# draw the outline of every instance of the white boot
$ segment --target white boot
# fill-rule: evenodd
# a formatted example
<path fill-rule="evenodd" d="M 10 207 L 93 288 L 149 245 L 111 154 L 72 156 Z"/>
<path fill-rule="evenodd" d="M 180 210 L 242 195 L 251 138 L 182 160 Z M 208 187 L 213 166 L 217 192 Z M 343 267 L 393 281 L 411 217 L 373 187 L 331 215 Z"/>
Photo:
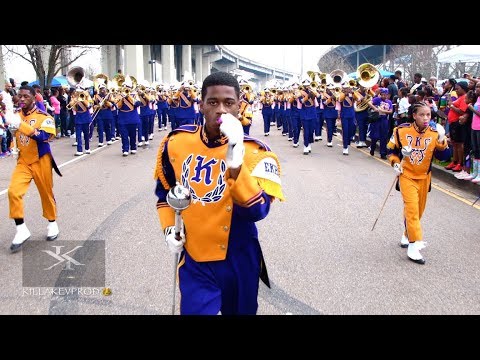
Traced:
<path fill-rule="evenodd" d="M 426 245 L 423 241 L 417 241 L 413 243 L 409 243 L 407 253 L 407 257 L 408 255 L 409 259 L 417 263 L 421 264 L 425 264 L 425 261 L 420 252 Z"/>
<path fill-rule="evenodd" d="M 56 221 L 52 221 L 54 222 L 49 222 L 47 228 L 47 238 L 46 240 L 50 241 L 54 240 L 58 237 L 59 231 L 58 225 Z"/>
<path fill-rule="evenodd" d="M 409 241 L 407 236 L 404 235 L 406 234 L 402 234 L 402 237 L 400 242 L 400 246 L 403 248 L 407 248 L 409 244 Z"/>
<path fill-rule="evenodd" d="M 14 238 L 10 247 L 11 252 L 16 252 L 20 250 L 24 242 L 30 238 L 31 234 L 27 227 L 25 223 L 16 226 L 16 233 Z"/>

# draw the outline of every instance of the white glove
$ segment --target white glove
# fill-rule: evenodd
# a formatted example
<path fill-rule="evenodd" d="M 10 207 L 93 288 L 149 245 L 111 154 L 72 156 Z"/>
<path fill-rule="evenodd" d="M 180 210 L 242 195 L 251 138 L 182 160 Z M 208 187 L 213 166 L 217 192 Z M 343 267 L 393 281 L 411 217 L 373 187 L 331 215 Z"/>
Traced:
<path fill-rule="evenodd" d="M 7 125 L 12 128 L 17 129 L 20 127 L 21 119 L 19 114 L 18 113 L 8 112 L 5 115 L 5 121 Z"/>
<path fill-rule="evenodd" d="M 242 141 L 242 143 L 238 143 L 232 147 L 231 145 L 228 145 L 229 147 L 227 151 L 226 161 L 227 165 L 227 169 L 228 168 L 236 169 L 242 165 L 245 151 L 245 148 Z"/>
<path fill-rule="evenodd" d="M 445 137 L 445 128 L 440 124 L 436 124 L 436 129 L 438 133 L 439 136 L 438 137 L 439 142 L 443 142 L 443 141 Z"/>
<path fill-rule="evenodd" d="M 398 176 L 403 173 L 403 168 L 401 164 L 402 163 L 395 163 L 393 167 L 396 174 Z"/>
<path fill-rule="evenodd" d="M 179 241 L 175 239 L 175 226 L 170 226 L 165 229 L 165 241 L 170 251 L 174 254 L 179 253 L 183 250 L 183 246 L 185 242 L 185 237 L 183 233 L 183 231 L 181 231 L 180 236 L 181 236 L 181 240 Z"/>
<path fill-rule="evenodd" d="M 219 120 L 219 123 L 221 120 L 220 129 L 221 133 L 228 137 L 228 141 L 230 145 L 235 145 L 243 142 L 244 136 L 243 128 L 239 119 L 229 113 L 225 114 L 222 114 Z"/>

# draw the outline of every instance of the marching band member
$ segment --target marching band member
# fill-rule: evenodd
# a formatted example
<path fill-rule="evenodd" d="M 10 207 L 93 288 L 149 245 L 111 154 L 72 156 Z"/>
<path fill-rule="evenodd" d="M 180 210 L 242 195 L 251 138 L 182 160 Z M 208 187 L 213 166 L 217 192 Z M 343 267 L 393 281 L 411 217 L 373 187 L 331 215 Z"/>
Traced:
<path fill-rule="evenodd" d="M 445 130 L 439 123 L 434 127 L 429 126 L 431 115 L 430 107 L 423 102 L 413 104 L 412 114 L 414 119 L 414 123 L 404 123 L 395 128 L 388 144 L 388 152 L 389 160 L 399 178 L 398 182 L 404 205 L 404 216 L 405 230 L 401 242 L 401 247 L 408 247 L 407 255 L 410 260 L 423 265 L 425 261 L 419 251 L 425 247 L 420 220 L 424 212 L 428 193 L 431 185 L 431 166 L 435 150 L 444 150 L 448 147 L 445 135 Z"/>
<path fill-rule="evenodd" d="M 268 277 L 255 223 L 265 218 L 274 199 L 284 200 L 281 185 L 279 160 L 265 143 L 245 135 L 238 119 L 240 88 L 237 80 L 230 74 L 223 72 L 214 72 L 203 81 L 201 109 L 205 117 L 205 126 L 185 125 L 167 135 L 160 145 L 155 172 L 157 203 L 157 211 L 169 250 L 174 253 L 181 253 L 178 268 L 178 282 L 181 294 L 180 311 L 182 315 L 253 315 L 257 313 L 259 278 L 269 286 Z M 192 204 L 182 212 L 184 233 L 180 242 L 174 239 L 174 211 L 166 202 L 167 193 L 175 184 L 176 179 L 182 179 L 182 185 L 189 189 L 193 199 Z M 232 157 L 226 156 L 228 148 L 232 149 Z"/>
<path fill-rule="evenodd" d="M 96 116 L 97 122 L 97 127 L 99 138 L 98 148 L 104 146 L 103 142 L 104 138 L 104 131 L 105 133 L 105 137 L 107 141 L 107 145 L 111 145 L 112 143 L 111 139 L 112 137 L 110 128 L 112 123 L 113 118 L 112 109 L 113 104 L 110 100 L 109 102 L 110 94 L 107 94 L 107 86 L 103 83 L 98 84 L 98 92 L 94 98 L 94 102 L 98 115 Z"/>
<path fill-rule="evenodd" d="M 133 85 L 130 77 L 127 75 L 123 84 L 123 88 L 117 101 L 116 105 L 119 111 L 118 116 L 118 124 L 119 124 L 122 142 L 122 152 L 123 156 L 128 156 L 129 152 L 134 155 L 137 151 L 136 136 L 138 126 L 140 122 L 139 115 L 137 109 L 141 102 L 132 96 Z"/>
<path fill-rule="evenodd" d="M 170 90 L 167 102 L 168 102 L 169 107 L 167 111 L 169 120 L 170 120 L 172 131 L 176 129 L 178 126 L 178 124 L 176 119 L 176 115 L 178 111 L 179 105 L 179 100 L 178 98 L 174 98 L 174 94 L 176 93 L 178 89 L 176 85 L 172 84 L 170 88 Z"/>
<path fill-rule="evenodd" d="M 265 88 L 263 92 L 263 94 L 260 98 L 260 102 L 262 105 L 262 114 L 264 125 L 264 136 L 269 136 L 269 132 L 273 116 L 272 104 L 273 102 L 273 96 L 270 92 L 270 89 L 266 88 Z"/>
<path fill-rule="evenodd" d="M 314 123 L 317 116 L 315 106 L 315 99 L 316 95 L 310 87 L 310 79 L 307 78 L 302 81 L 303 88 L 306 90 L 301 90 L 299 100 L 302 105 L 302 109 L 300 112 L 300 117 L 303 129 L 303 133 L 304 147 L 303 154 L 308 155 L 311 151 L 311 144 L 313 143 Z"/>
<path fill-rule="evenodd" d="M 138 98 L 141 103 L 139 107 L 139 117 L 140 119 L 138 133 L 138 146 L 147 145 L 149 128 L 149 120 L 151 112 L 150 105 L 150 99 L 147 93 L 148 82 L 142 81 L 138 88 L 137 93 Z"/>
<path fill-rule="evenodd" d="M 295 148 L 299 146 L 299 139 L 301 127 L 301 119 L 300 119 L 302 108 L 302 104 L 299 98 L 301 96 L 299 88 L 299 83 L 295 80 L 292 85 L 293 92 L 293 96 L 291 98 L 291 118 L 293 133 L 293 147 Z"/>
<path fill-rule="evenodd" d="M 343 89 L 344 96 L 340 103 L 341 108 L 340 115 L 342 127 L 343 153 L 343 155 L 348 155 L 348 147 L 350 144 L 352 138 L 355 134 L 355 119 L 354 102 L 353 93 L 351 87 L 346 84 Z"/>
<path fill-rule="evenodd" d="M 322 139 L 322 134 L 324 122 L 325 122 L 324 117 L 324 106 L 322 100 L 324 91 L 320 91 L 316 99 L 316 112 L 317 116 L 314 125 L 314 140 L 315 142 L 323 140 Z"/>
<path fill-rule="evenodd" d="M 240 78 L 239 83 L 241 89 L 240 98 L 240 104 L 239 117 L 245 134 L 249 135 L 249 131 L 252 123 L 253 117 L 252 107 L 254 100 L 254 96 L 251 90 L 252 88 L 250 84 L 246 81 Z"/>
<path fill-rule="evenodd" d="M 323 96 L 321 100 L 323 104 L 324 112 L 324 116 L 327 127 L 327 146 L 332 148 L 333 144 L 332 143 L 334 130 L 335 126 L 336 120 L 339 116 L 339 112 L 340 106 L 335 97 L 332 91 L 334 87 L 333 84 L 328 84 Z"/>
<path fill-rule="evenodd" d="M 380 113 L 378 120 L 370 124 L 370 136 L 371 140 L 370 153 L 373 157 L 376 146 L 376 142 L 380 139 L 380 154 L 382 159 L 387 159 L 387 147 L 388 133 L 389 125 L 387 115 L 393 113 L 393 108 L 391 100 L 387 99 L 388 92 L 388 88 L 380 88 L 380 96 L 373 99 L 369 104 L 369 107 Z"/>
<path fill-rule="evenodd" d="M 158 129 L 159 131 L 168 129 L 167 128 L 167 111 L 168 107 L 166 90 L 165 89 L 163 84 L 159 86 L 157 94 L 157 107 L 158 125 Z"/>
<path fill-rule="evenodd" d="M 289 86 L 285 96 L 284 107 L 285 105 L 285 120 L 284 122 L 286 129 L 283 130 L 287 132 L 288 137 L 287 141 L 293 141 L 293 128 L 291 116 L 292 110 L 292 102 L 294 101 L 293 94 L 291 90 L 291 87 Z"/>
<path fill-rule="evenodd" d="M 192 87 L 194 81 L 188 80 L 187 76 L 183 76 L 186 80 L 183 81 L 179 90 L 173 97 L 179 100 L 179 105 L 176 114 L 176 118 L 178 126 L 189 124 L 194 124 L 196 119 L 195 110 L 193 105 L 196 101 L 197 96 Z"/>
<path fill-rule="evenodd" d="M 90 127 L 92 120 L 90 109 L 92 108 L 93 101 L 90 96 L 89 92 L 80 86 L 77 86 L 69 106 L 73 111 L 75 115 L 75 126 L 76 140 L 77 152 L 73 155 L 78 156 L 83 155 L 82 140 L 82 132 L 83 134 L 83 140 L 85 143 L 85 154 L 91 154 L 90 145 Z"/>
<path fill-rule="evenodd" d="M 31 234 L 24 221 L 24 206 L 23 199 L 33 178 L 35 182 L 42 202 L 43 216 L 48 220 L 47 233 L 47 240 L 54 240 L 58 237 L 59 231 L 56 219 L 56 204 L 53 192 L 53 184 L 52 167 L 61 176 L 52 155 L 49 142 L 55 135 L 55 123 L 51 116 L 47 113 L 38 109 L 35 104 L 35 90 L 29 86 L 21 86 L 18 92 L 20 113 L 7 112 L 6 121 L 10 128 L 18 129 L 15 134 L 18 151 L 11 153 L 14 157 L 18 156 L 17 163 L 12 175 L 8 191 L 10 218 L 14 219 L 16 226 L 16 233 L 10 248 L 11 252 L 19 251 L 25 241 L 29 239 Z"/>

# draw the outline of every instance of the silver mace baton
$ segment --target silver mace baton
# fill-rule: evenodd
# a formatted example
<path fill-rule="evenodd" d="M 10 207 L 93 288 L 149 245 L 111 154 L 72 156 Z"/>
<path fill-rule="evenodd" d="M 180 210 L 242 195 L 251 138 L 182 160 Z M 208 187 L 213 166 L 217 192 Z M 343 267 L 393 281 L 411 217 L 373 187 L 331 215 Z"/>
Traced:
<path fill-rule="evenodd" d="M 373 231 L 378 220 L 382 212 L 388 198 L 397 180 L 398 176 L 395 176 L 394 180 L 389 190 L 385 199 L 378 215 L 372 227 L 371 231 Z M 406 157 L 410 157 L 410 156 L 412 152 L 412 148 L 409 146 L 403 146 L 401 151 L 403 156 Z M 403 158 L 401 162 L 402 164 L 403 160 Z"/>
<path fill-rule="evenodd" d="M 178 182 L 177 182 L 175 186 L 167 193 L 166 200 L 170 207 L 175 210 L 175 238 L 177 241 L 181 241 L 180 233 L 183 225 L 183 221 L 181 216 L 181 212 L 186 209 L 190 205 L 191 201 L 191 195 L 189 190 Z M 173 287 L 172 310 L 172 315 L 176 314 L 175 313 L 175 299 L 177 276 L 177 270 L 179 259 L 179 252 L 174 255 L 174 268 Z"/>

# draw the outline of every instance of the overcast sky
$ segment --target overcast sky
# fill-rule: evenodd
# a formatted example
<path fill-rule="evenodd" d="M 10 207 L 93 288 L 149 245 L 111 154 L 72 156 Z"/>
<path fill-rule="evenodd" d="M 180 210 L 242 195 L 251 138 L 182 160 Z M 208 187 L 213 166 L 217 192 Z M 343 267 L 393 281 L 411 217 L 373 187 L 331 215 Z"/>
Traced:
<path fill-rule="evenodd" d="M 300 73 L 301 69 L 301 48 L 303 47 L 303 54 L 304 72 L 309 70 L 318 71 L 317 63 L 320 57 L 321 56 L 332 47 L 332 45 L 224 45 L 229 49 L 241 56 L 243 56 L 264 64 L 293 72 Z"/>

